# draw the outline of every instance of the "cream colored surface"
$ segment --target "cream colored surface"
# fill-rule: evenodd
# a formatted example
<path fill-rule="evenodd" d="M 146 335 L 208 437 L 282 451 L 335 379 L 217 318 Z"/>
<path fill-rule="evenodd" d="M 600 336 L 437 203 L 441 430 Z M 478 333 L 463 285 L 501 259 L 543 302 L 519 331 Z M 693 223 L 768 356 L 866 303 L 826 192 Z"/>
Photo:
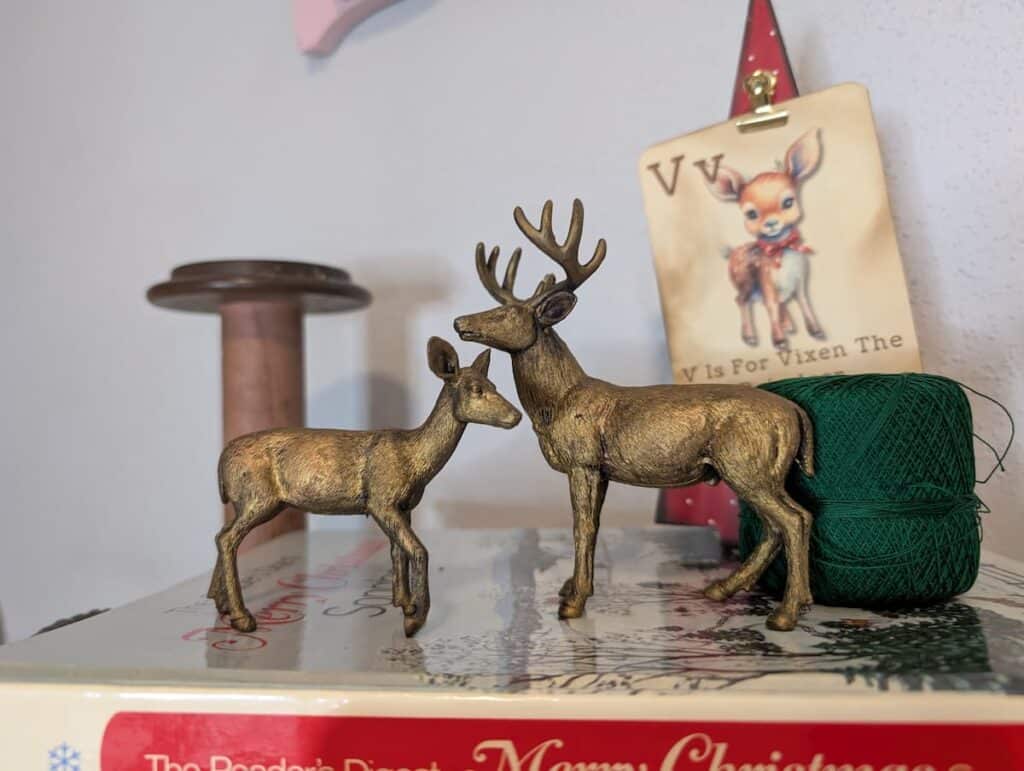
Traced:
<path fill-rule="evenodd" d="M 677 382 L 760 382 L 794 376 L 835 373 L 920 371 L 920 359 L 867 91 L 857 84 L 846 84 L 779 105 L 790 113 L 787 125 L 741 134 L 732 120 L 661 144 L 642 154 L 640 172 L 674 373 Z M 818 169 L 802 184 L 798 194 L 804 213 L 799 226 L 805 244 L 811 247 L 809 289 L 812 304 L 825 331 L 825 340 L 811 338 L 794 299 L 788 306 L 798 331 L 789 337 L 790 352 L 781 354 L 772 348 L 764 303 L 754 302 L 759 346 L 749 347 L 739 338 L 740 317 L 724 254 L 754 239 L 743 227 L 742 213 L 736 204 L 721 201 L 709 192 L 703 171 L 694 164 L 704 159 L 709 172 L 715 168 L 713 158 L 722 153 L 721 163 L 741 172 L 748 182 L 760 172 L 775 171 L 794 139 L 819 128 L 825 155 Z M 672 187 L 674 157 L 682 156 L 672 195 L 649 167 L 658 163 L 662 177 Z M 807 349 L 814 352 L 814 362 L 805 362 Z"/>

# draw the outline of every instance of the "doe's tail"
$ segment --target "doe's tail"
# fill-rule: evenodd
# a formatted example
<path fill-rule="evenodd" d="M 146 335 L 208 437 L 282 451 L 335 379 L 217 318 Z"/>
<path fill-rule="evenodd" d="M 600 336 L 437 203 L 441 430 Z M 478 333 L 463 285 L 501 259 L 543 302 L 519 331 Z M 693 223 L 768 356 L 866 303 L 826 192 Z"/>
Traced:
<path fill-rule="evenodd" d="M 814 432 L 813 425 L 805 410 L 797 405 L 794 405 L 801 425 L 801 437 L 798 462 L 807 476 L 814 476 L 815 472 L 814 459 Z"/>
<path fill-rule="evenodd" d="M 229 502 L 229 498 L 227 492 L 225 484 L 225 475 L 226 453 L 222 453 L 219 460 L 217 469 L 218 483 L 218 488 L 221 501 L 225 504 Z"/>

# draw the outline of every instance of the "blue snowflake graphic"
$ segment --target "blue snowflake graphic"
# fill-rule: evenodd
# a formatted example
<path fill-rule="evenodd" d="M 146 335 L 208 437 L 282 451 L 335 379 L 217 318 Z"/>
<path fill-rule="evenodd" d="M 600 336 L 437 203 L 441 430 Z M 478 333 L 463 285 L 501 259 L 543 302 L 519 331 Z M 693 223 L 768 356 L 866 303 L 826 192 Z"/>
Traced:
<path fill-rule="evenodd" d="M 65 742 L 62 743 L 49 751 L 49 771 L 80 771 L 80 753 Z"/>

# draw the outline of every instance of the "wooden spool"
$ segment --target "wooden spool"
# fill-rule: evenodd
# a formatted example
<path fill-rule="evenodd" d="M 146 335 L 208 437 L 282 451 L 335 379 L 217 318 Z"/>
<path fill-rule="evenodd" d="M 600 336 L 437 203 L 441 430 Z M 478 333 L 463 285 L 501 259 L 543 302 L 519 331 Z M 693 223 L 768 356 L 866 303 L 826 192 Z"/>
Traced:
<path fill-rule="evenodd" d="M 240 435 L 269 428 L 300 426 L 305 425 L 303 313 L 341 313 L 365 307 L 372 300 L 368 291 L 352 283 L 346 271 L 328 266 L 280 260 L 231 259 L 182 265 L 173 270 L 169 280 L 150 287 L 146 297 L 156 306 L 183 311 L 219 314 L 221 318 L 222 346 L 223 439 L 225 443 Z M 250 548 L 285 532 L 304 528 L 304 513 L 290 508 L 246 537 L 244 547 Z M 224 508 L 225 523 L 235 516 L 230 504 Z"/>

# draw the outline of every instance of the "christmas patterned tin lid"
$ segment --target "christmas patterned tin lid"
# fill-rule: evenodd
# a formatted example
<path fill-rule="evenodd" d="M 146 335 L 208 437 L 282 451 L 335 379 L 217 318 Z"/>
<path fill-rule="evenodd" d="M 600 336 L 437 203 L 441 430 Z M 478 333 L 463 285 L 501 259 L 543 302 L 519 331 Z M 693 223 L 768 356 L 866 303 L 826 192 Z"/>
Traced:
<path fill-rule="evenodd" d="M 570 530 L 424 530 L 419 534 L 430 551 L 432 609 L 426 625 L 412 640 L 403 637 L 401 612 L 391 606 L 390 556 L 386 541 L 375 531 L 317 531 L 287 535 L 241 556 L 246 600 L 261 622 L 255 633 L 238 633 L 221 620 L 206 595 L 208 574 L 119 609 L 0 649 L 0 680 L 217 686 L 226 684 L 316 688 L 339 687 L 433 691 L 539 692 L 604 694 L 689 693 L 706 689 L 787 693 L 927 691 L 1024 693 L 1024 566 L 987 555 L 978 582 L 968 596 L 930 607 L 887 612 L 815 606 L 792 633 L 772 632 L 764 627 L 773 600 L 754 591 L 722 604 L 703 599 L 701 587 L 730 568 L 710 565 L 716 544 L 709 528 L 674 527 L 603 530 L 599 538 L 595 593 L 583 618 L 564 623 L 556 618 L 558 588 L 572 568 Z"/>

